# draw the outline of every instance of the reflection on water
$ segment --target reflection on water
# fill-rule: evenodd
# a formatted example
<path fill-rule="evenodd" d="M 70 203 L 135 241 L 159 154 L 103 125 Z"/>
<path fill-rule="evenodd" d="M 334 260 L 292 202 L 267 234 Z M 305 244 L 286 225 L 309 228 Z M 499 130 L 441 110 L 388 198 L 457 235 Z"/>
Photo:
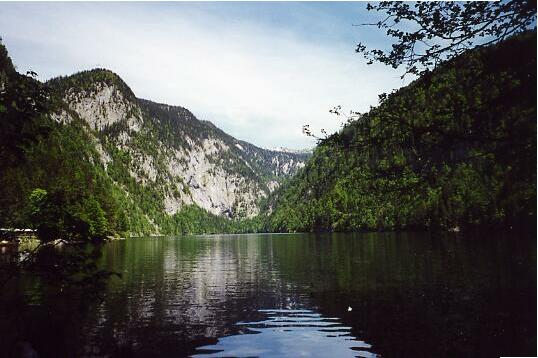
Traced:
<path fill-rule="evenodd" d="M 76 302 L 57 292 L 49 290 L 38 278 L 26 277 L 11 283 L 12 296 L 0 296 L 0 347 L 11 347 L 19 341 L 29 342 L 42 357 L 180 357 L 198 354 L 229 355 L 280 355 L 359 356 L 377 355 L 385 357 L 464 357 L 531 356 L 536 354 L 536 237 L 467 237 L 460 235 L 436 237 L 425 234 L 376 234 L 348 234 L 232 235 L 165 238 L 144 238 L 112 242 L 104 247 L 101 266 L 122 274 L 122 279 L 112 278 L 101 300 Z"/>
<path fill-rule="evenodd" d="M 255 356 L 272 357 L 282 357 L 288 355 L 310 357 L 377 357 L 374 353 L 369 352 L 371 345 L 359 340 L 351 335 L 351 327 L 342 325 L 338 318 L 327 318 L 311 310 L 266 309 L 258 311 L 267 314 L 266 320 L 251 322 L 240 322 L 236 324 L 243 329 L 239 334 L 219 339 L 217 344 L 200 347 L 198 351 L 205 352 L 197 354 L 193 357 L 213 357 L 217 356 L 238 357 L 251 357 Z"/>

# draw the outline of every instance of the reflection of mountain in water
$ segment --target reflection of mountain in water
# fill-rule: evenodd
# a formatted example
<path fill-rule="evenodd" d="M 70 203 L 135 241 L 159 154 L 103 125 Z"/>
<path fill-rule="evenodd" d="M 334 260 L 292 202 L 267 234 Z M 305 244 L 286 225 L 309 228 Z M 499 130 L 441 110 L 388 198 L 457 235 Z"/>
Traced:
<path fill-rule="evenodd" d="M 238 357 L 252 356 L 263 357 L 303 356 L 310 357 L 327 357 L 331 356 L 344 357 L 376 357 L 377 355 L 368 351 L 370 345 L 352 336 L 350 327 L 342 325 L 337 318 L 327 318 L 311 310 L 272 309 L 259 311 L 267 315 L 265 320 L 254 322 L 241 322 L 237 323 L 243 330 L 238 334 L 221 338 L 216 344 L 200 347 L 195 357 L 233 356 Z"/>
<path fill-rule="evenodd" d="M 139 240 L 125 244 L 121 242 L 117 243 L 119 252 L 111 248 L 107 251 L 104 260 L 113 264 L 109 269 L 123 273 L 123 279 L 115 282 L 107 293 L 106 298 L 97 308 L 95 314 L 98 322 L 88 322 L 88 340 L 85 353 L 104 354 L 122 349 L 121 353 L 144 356 L 152 355 L 187 354 L 194 352 L 194 346 L 215 343 L 218 337 L 236 334 L 241 328 L 233 323 L 244 320 L 258 320 L 264 316 L 257 311 L 261 307 L 274 307 L 291 308 L 305 304 L 304 298 L 292 284 L 282 279 L 272 251 L 271 240 L 266 237 L 246 237 L 226 235 L 220 236 L 156 240 Z M 106 256 L 115 254 L 122 257 L 124 261 Z"/>

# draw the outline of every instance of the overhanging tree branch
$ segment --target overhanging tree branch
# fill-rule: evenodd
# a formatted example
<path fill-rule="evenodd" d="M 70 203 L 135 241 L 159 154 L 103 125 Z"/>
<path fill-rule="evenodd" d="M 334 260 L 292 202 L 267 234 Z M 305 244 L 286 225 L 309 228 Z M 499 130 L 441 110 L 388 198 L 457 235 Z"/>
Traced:
<path fill-rule="evenodd" d="M 513 0 L 512 1 L 488 2 L 419 2 L 412 5 L 407 3 L 395 1 L 385 1 L 374 5 L 368 4 L 366 9 L 387 14 L 382 20 L 374 23 L 366 23 L 358 26 L 375 26 L 386 31 L 387 36 L 393 40 L 390 50 L 376 49 L 368 49 L 366 45 L 359 43 L 355 51 L 364 55 L 369 64 L 380 62 L 395 68 L 405 65 L 405 74 L 419 74 L 432 69 L 442 62 L 450 59 L 473 47 L 481 47 L 494 44 L 516 34 L 535 27 L 536 15 L 536 0 Z"/>

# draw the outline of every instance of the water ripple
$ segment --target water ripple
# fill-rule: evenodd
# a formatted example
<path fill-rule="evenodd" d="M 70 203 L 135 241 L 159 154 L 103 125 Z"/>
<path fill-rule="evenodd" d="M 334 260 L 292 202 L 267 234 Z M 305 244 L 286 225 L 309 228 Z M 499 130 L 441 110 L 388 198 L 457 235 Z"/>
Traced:
<path fill-rule="evenodd" d="M 259 311 L 267 316 L 265 320 L 252 322 L 239 322 L 235 325 L 242 327 L 241 333 L 220 338 L 216 344 L 197 348 L 198 353 L 192 357 L 221 357 L 225 356 L 244 357 L 280 357 L 285 356 L 326 357 L 330 356 L 347 357 L 378 357 L 375 353 L 370 352 L 371 345 L 354 337 L 351 333 L 351 327 L 342 325 L 337 317 L 324 317 L 320 314 L 311 310 L 303 309 L 299 310 L 285 309 L 264 309 Z"/>

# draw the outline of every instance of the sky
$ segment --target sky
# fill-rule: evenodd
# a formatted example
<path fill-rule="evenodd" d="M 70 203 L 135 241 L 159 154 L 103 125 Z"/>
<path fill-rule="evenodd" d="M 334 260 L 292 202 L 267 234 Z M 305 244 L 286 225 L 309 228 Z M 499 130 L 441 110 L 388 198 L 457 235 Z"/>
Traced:
<path fill-rule="evenodd" d="M 377 48 L 387 46 L 387 40 L 383 33 L 374 27 L 352 26 L 377 19 L 376 15 L 366 11 L 366 3 L 295 3 L 291 2 L 257 3 L 232 2 L 202 3 L 78 3 L 0 3 L 0 35 L 20 73 L 31 69 L 37 72 L 41 80 L 98 67 L 110 69 L 120 75 L 138 97 L 187 108 L 201 120 L 208 120 L 235 137 L 265 148 L 284 147 L 295 149 L 312 148 L 316 142 L 302 133 L 303 125 L 308 124 L 315 133 L 325 128 L 329 133 L 338 130 L 342 122 L 328 111 L 340 104 L 343 109 L 363 112 L 378 103 L 378 94 L 399 88 L 410 81 L 400 79 L 402 72 L 380 64 L 367 65 L 363 57 L 354 51 L 358 41 Z"/>

